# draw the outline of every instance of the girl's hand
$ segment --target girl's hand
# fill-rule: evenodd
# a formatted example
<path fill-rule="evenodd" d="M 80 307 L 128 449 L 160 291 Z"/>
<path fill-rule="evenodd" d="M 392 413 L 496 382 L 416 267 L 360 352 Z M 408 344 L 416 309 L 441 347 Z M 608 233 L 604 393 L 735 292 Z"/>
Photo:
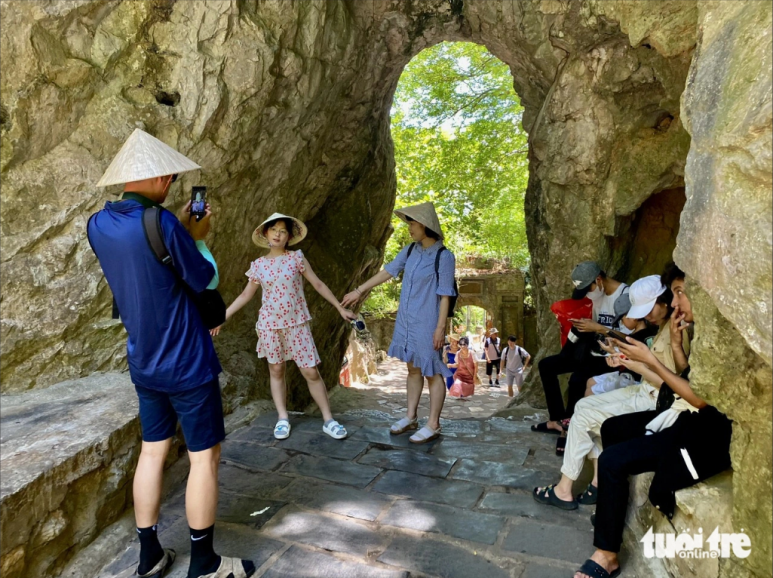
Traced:
<path fill-rule="evenodd" d="M 435 350 L 441 350 L 444 344 L 445 340 L 445 334 L 444 327 L 438 327 L 434 333 L 433 340 L 433 346 Z"/>
<path fill-rule="evenodd" d="M 351 321 L 356 320 L 358 316 L 353 312 L 349 310 L 342 307 L 338 310 L 343 319 L 347 321 Z"/>
<path fill-rule="evenodd" d="M 621 366 L 622 364 L 619 355 L 614 355 L 606 358 L 606 362 L 609 367 L 617 368 Z"/>
<path fill-rule="evenodd" d="M 362 295 L 356 291 L 352 291 L 344 296 L 341 302 L 341 307 L 347 308 L 354 305 L 358 302 Z"/>
<path fill-rule="evenodd" d="M 685 314 L 681 312 L 678 306 L 675 307 L 670 319 L 669 326 L 671 341 L 671 345 L 674 347 L 682 347 L 683 336 L 682 332 L 686 327 L 682 327 L 681 324 L 685 317 Z"/>
<path fill-rule="evenodd" d="M 217 336 L 220 332 L 222 327 L 222 323 L 221 325 L 215 328 L 210 330 L 210 335 L 213 337 Z"/>
<path fill-rule="evenodd" d="M 620 351 L 620 353 L 632 360 L 642 362 L 653 367 L 658 362 L 654 356 L 654 355 L 645 343 L 628 337 L 624 343 L 618 340 L 611 340 L 616 344 Z"/>
<path fill-rule="evenodd" d="M 646 370 L 649 369 L 647 365 L 641 362 L 630 360 L 632 359 L 622 358 L 620 361 L 621 365 L 640 375 Z"/>

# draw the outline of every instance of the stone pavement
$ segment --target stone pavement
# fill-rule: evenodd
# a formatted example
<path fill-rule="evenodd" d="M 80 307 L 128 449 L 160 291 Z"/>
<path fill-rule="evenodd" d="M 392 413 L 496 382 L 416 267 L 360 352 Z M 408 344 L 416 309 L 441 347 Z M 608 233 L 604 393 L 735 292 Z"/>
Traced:
<path fill-rule="evenodd" d="M 409 434 L 391 437 L 387 427 L 404 412 L 403 406 L 392 407 L 405 392 L 384 377 L 383 383 L 335 395 L 334 400 L 363 402 L 361 407 L 345 410 L 338 406 L 336 416 L 349 428 L 350 438 L 336 442 L 321 432 L 321 419 L 299 414 L 291 415 L 292 433 L 288 440 L 276 441 L 271 433 L 276 417 L 268 413 L 228 436 L 223 448 L 220 482 L 221 489 L 215 545 L 220 554 L 251 558 L 258 568 L 256 578 L 389 578 L 406 577 L 443 578 L 568 578 L 592 551 L 591 506 L 568 512 L 536 504 L 530 494 L 533 486 L 557 482 L 561 460 L 554 455 L 555 436 L 530 433 L 530 424 L 544 417 L 533 410 L 507 410 L 508 416 L 442 420 L 443 436 L 430 444 L 418 446 L 408 443 Z M 178 489 L 164 505 L 160 522 L 160 538 L 163 545 L 179 552 L 169 578 L 185 578 L 188 564 L 189 538 L 184 512 L 184 488 Z M 129 578 L 135 568 L 139 546 L 136 539 L 98 574 L 99 578 Z"/>

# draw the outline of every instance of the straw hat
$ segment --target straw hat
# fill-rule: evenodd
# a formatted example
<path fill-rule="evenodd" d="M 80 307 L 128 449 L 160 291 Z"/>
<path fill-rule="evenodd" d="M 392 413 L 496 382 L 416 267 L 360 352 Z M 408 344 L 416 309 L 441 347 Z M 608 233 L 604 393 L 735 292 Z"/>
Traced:
<path fill-rule="evenodd" d="M 408 223 L 407 216 L 423 225 L 427 228 L 437 233 L 440 239 L 444 239 L 444 237 L 434 205 L 430 201 L 417 205 L 396 210 L 393 212 L 404 221 Z"/>
<path fill-rule="evenodd" d="M 177 174 L 202 168 L 200 166 L 172 148 L 149 134 L 139 129 L 135 129 L 114 158 L 97 184 L 98 188 L 111 185 L 143 180 L 155 177 Z"/>
<path fill-rule="evenodd" d="M 269 248 L 269 244 L 262 232 L 264 225 L 272 221 L 282 219 L 292 223 L 292 237 L 288 243 L 288 247 L 301 242 L 307 236 L 308 230 L 305 224 L 297 218 L 280 213 L 274 213 L 260 224 L 255 230 L 252 235 L 252 239 L 253 243 L 262 248 Z"/>
<path fill-rule="evenodd" d="M 459 341 L 460 337 L 459 335 L 455 333 L 452 333 L 448 336 L 450 340 Z"/>

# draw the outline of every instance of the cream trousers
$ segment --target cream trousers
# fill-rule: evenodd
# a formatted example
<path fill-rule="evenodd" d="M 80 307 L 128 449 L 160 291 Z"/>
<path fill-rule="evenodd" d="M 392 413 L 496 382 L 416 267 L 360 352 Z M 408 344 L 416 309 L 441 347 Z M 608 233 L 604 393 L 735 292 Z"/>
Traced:
<path fill-rule="evenodd" d="M 602 423 L 608 418 L 635 412 L 655 410 L 658 391 L 647 382 L 643 382 L 598 395 L 586 397 L 577 402 L 569 427 L 561 472 L 573 481 L 579 478 L 586 456 L 597 460 L 602 450 L 600 432 Z"/>

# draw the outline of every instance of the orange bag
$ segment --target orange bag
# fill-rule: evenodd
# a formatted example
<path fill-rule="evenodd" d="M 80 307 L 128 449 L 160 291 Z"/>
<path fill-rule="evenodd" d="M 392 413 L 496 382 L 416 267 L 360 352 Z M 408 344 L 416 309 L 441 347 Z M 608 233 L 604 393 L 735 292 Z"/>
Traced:
<path fill-rule="evenodd" d="M 570 299 L 558 301 L 552 304 L 550 309 L 556 316 L 560 325 L 561 346 L 563 347 L 566 343 L 568 334 L 573 326 L 569 319 L 590 319 L 592 316 L 592 301 L 586 297 L 581 300 L 576 300 Z"/>

